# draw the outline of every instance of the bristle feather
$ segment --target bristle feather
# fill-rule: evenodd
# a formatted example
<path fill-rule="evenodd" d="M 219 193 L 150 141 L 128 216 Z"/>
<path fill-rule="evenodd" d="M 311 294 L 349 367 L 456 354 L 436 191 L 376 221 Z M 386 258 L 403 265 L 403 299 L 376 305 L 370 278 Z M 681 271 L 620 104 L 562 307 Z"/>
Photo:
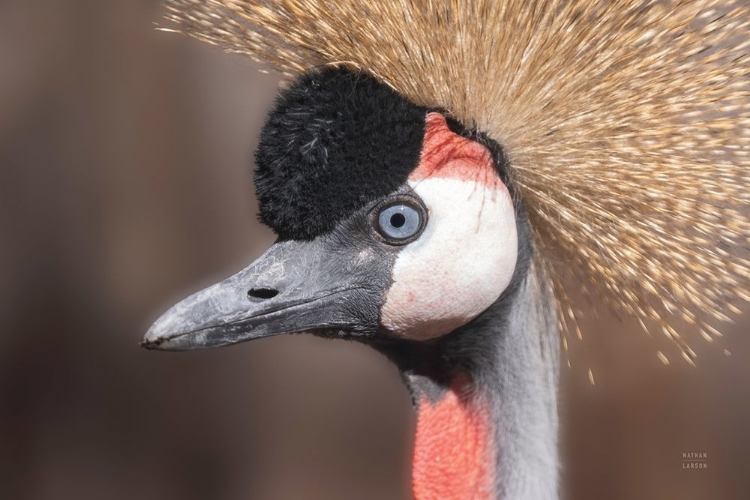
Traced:
<path fill-rule="evenodd" d="M 645 329 L 660 329 L 677 344 L 690 364 L 696 356 L 666 321 L 675 314 L 700 328 L 706 338 L 719 334 L 707 321 L 727 321 L 740 311 L 729 301 L 750 298 L 747 291 L 750 266 L 742 253 L 749 245 L 750 163 L 750 7 L 743 1 L 693 0 L 620 0 L 612 3 L 595 0 L 447 0 L 371 2 L 306 0 L 167 0 L 168 17 L 182 32 L 268 64 L 289 78 L 316 66 L 341 64 L 368 72 L 417 104 L 443 108 L 467 126 L 475 126 L 506 147 L 513 169 L 512 179 L 528 208 L 540 253 L 552 264 L 544 267 L 554 280 L 562 328 L 578 329 L 562 283 L 582 282 L 616 310 L 635 316 Z"/>

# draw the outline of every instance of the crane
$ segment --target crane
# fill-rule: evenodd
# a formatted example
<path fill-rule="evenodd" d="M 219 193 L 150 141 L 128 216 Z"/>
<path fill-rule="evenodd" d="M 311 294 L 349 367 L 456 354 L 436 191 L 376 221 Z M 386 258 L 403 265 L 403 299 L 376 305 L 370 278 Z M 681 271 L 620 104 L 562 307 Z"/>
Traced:
<path fill-rule="evenodd" d="M 153 324 L 142 343 L 148 349 L 179 350 L 217 347 L 280 334 L 307 333 L 362 342 L 380 351 L 397 365 L 412 395 L 417 417 L 411 484 L 416 500 L 551 499 L 558 498 L 557 389 L 561 349 L 574 327 L 575 315 L 565 292 L 565 277 L 578 277 L 613 307 L 662 330 L 691 364 L 697 354 L 666 320 L 673 313 L 696 325 L 709 341 L 718 334 L 704 315 L 726 320 L 729 299 L 747 299 L 748 264 L 732 250 L 746 244 L 750 229 L 747 213 L 749 90 L 747 86 L 750 7 L 739 3 L 626 0 L 606 5 L 587 0 L 564 1 L 387 2 L 364 5 L 351 1 L 290 0 L 285 2 L 169 0 L 169 18 L 187 34 L 269 63 L 289 78 L 262 130 L 256 157 L 255 185 L 261 220 L 278 234 L 278 241 L 243 271 L 178 303 Z"/>

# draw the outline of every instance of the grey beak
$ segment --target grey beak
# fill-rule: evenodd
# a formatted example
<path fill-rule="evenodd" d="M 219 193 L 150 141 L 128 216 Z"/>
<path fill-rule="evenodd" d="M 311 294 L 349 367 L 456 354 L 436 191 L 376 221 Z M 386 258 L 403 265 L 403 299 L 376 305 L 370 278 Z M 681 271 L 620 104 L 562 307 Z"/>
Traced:
<path fill-rule="evenodd" d="M 379 271 L 378 266 L 367 265 L 360 255 L 350 263 L 346 255 L 332 251 L 323 239 L 309 242 L 289 241 L 277 243 L 255 262 L 234 276 L 201 291 L 176 304 L 156 321 L 146 334 L 141 346 L 148 349 L 169 350 L 186 350 L 217 347 L 269 336 L 310 331 L 322 333 L 341 332 L 357 335 L 373 334 L 377 328 L 380 305 L 384 293 L 382 276 L 372 276 Z"/>

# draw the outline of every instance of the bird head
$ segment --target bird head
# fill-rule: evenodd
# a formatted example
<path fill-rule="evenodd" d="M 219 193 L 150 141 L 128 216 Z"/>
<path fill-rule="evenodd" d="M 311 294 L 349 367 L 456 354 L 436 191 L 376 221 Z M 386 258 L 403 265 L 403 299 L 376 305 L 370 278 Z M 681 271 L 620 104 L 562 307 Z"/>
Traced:
<path fill-rule="evenodd" d="M 329 337 L 346 337 L 372 343 L 388 341 L 418 343 L 443 337 L 478 317 L 507 291 L 528 255 L 519 255 L 519 241 L 528 239 L 521 203 L 514 200 L 504 153 L 497 143 L 451 119 L 448 113 L 415 105 L 382 83 L 362 73 L 339 68 L 330 68 L 306 74 L 281 93 L 264 127 L 256 157 L 255 185 L 260 206 L 260 219 L 278 234 L 278 240 L 260 258 L 233 276 L 191 296 L 171 308 L 147 332 L 143 345 L 151 349 L 180 350 L 216 347 L 274 335 L 306 332 Z"/>

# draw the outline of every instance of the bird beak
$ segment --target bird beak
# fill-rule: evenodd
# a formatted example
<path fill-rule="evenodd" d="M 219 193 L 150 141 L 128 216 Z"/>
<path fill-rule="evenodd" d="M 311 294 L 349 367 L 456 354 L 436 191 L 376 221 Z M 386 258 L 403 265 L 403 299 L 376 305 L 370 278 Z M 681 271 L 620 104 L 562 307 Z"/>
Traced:
<path fill-rule="evenodd" d="M 345 257 L 334 251 L 323 241 L 314 240 L 310 242 L 290 241 L 276 243 L 260 258 L 241 272 L 191 296 L 174 306 L 156 321 L 146 334 L 141 346 L 148 349 L 169 350 L 188 350 L 223 346 L 263 337 L 308 331 L 323 333 L 373 334 L 377 328 L 379 308 L 384 292 L 383 287 L 377 286 L 377 266 L 367 265 L 367 259 L 353 259 L 350 265 Z"/>

